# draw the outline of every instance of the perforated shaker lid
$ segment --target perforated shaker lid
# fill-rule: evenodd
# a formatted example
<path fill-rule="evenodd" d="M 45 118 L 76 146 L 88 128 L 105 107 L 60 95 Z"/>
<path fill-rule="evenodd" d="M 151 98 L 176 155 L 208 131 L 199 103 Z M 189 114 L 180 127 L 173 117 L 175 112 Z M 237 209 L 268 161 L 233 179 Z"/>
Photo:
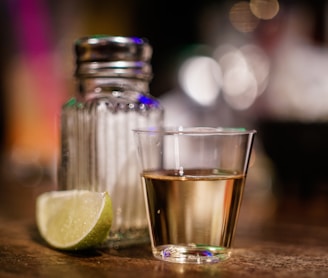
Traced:
<path fill-rule="evenodd" d="M 75 43 L 76 67 L 75 75 L 78 77 L 94 76 L 98 77 L 107 76 L 115 76 L 131 78 L 135 78 L 149 80 L 152 76 L 152 70 L 150 62 L 152 54 L 152 48 L 146 39 L 134 37 L 111 36 L 103 35 L 97 35 L 95 36 L 85 37 L 78 39 Z"/>

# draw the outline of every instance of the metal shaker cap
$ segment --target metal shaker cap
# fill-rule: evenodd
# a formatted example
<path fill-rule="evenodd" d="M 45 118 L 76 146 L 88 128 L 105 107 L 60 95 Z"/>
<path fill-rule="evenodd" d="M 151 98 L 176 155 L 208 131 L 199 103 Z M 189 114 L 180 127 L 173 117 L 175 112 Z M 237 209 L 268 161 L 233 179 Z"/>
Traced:
<path fill-rule="evenodd" d="M 103 35 L 98 35 L 94 36 L 79 38 L 75 43 L 76 66 L 75 77 L 121 77 L 142 79 L 146 80 L 150 80 L 152 76 L 152 70 L 150 62 L 152 54 L 152 48 L 146 39 L 134 37 L 111 36 Z"/>

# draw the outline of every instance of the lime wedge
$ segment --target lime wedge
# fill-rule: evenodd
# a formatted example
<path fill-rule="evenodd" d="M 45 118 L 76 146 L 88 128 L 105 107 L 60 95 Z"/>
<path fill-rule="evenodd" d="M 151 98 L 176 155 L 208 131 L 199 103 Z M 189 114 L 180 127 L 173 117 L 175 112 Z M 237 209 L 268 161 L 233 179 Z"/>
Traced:
<path fill-rule="evenodd" d="M 106 240 L 112 223 L 112 204 L 108 192 L 94 192 L 83 190 L 69 190 L 67 191 L 53 191 L 44 193 L 38 196 L 36 202 L 36 221 L 40 234 L 47 243 L 54 248 L 65 250 L 77 250 L 95 247 L 99 245 Z"/>

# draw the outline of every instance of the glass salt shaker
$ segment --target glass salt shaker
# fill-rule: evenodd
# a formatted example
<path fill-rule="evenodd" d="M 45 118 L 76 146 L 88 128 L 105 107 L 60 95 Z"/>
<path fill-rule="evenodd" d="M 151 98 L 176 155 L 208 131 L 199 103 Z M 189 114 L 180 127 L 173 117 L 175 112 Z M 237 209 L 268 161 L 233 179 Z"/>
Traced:
<path fill-rule="evenodd" d="M 146 214 L 142 190 L 136 157 L 133 129 L 152 126 L 159 127 L 163 125 L 163 109 L 157 100 L 149 94 L 149 83 L 152 77 L 152 70 L 150 62 L 153 50 L 147 40 L 134 37 L 127 37 L 105 36 L 84 37 L 75 42 L 76 66 L 75 76 L 78 84 L 77 94 L 63 106 L 61 116 L 61 153 L 58 182 L 60 188 L 65 190 L 76 189 L 85 189 L 95 191 L 108 191 L 112 199 L 113 209 L 113 222 L 108 242 L 111 247 L 127 246 L 145 242 L 149 239 Z"/>

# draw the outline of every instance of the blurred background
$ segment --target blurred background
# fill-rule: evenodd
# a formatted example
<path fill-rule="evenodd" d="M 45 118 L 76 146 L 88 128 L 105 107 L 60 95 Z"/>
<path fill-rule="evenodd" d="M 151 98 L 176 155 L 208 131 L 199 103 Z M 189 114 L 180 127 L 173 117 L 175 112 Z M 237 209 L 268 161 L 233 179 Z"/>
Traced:
<path fill-rule="evenodd" d="M 102 34 L 147 37 L 154 49 L 152 62 L 154 75 L 150 88 L 152 94 L 160 99 L 166 111 L 166 125 L 241 126 L 258 130 L 245 196 L 246 209 L 242 210 L 241 225 L 252 226 L 252 220 L 271 219 L 280 211 L 290 210 L 295 212 L 288 221 L 307 215 L 310 220 L 318 223 L 327 222 L 328 180 L 327 162 L 328 150 L 328 77 L 327 19 L 328 7 L 325 0 L 207 0 L 197 1 L 107 0 L 1 0 L 0 5 L 0 66 L 0 88 L 1 176 L 6 180 L 0 185 L 0 202 L 7 202 L 1 190 L 7 184 L 14 184 L 9 190 L 16 190 L 33 198 L 46 188 L 55 188 L 54 181 L 58 147 L 58 122 L 61 105 L 75 93 L 73 43 L 77 38 L 94 34 Z M 45 181 L 48 187 L 42 187 Z"/>

